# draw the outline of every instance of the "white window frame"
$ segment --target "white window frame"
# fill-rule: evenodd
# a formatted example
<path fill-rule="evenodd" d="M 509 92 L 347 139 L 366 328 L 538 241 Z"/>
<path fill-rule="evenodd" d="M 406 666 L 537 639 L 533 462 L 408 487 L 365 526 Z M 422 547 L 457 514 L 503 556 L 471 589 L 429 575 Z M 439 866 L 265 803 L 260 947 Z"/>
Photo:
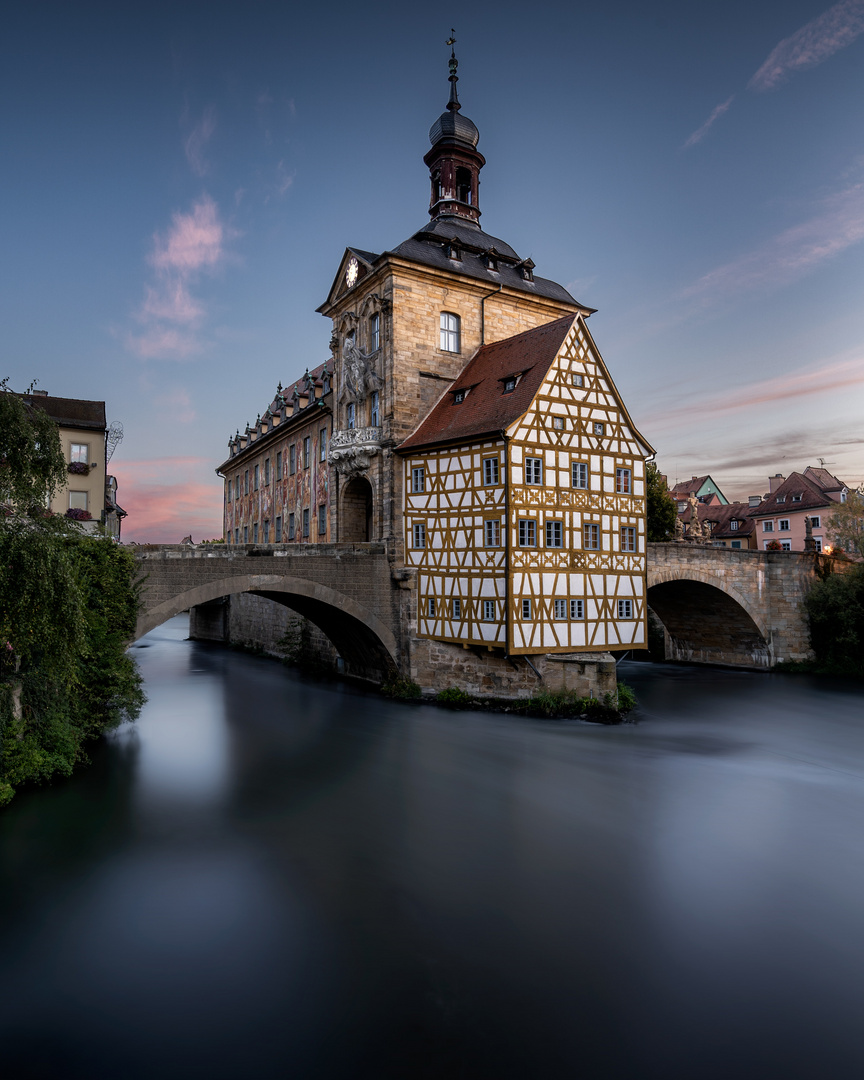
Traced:
<path fill-rule="evenodd" d="M 440 315 L 439 325 L 440 331 L 440 350 L 457 354 L 461 352 L 461 319 L 459 315 L 451 312 L 442 311 Z"/>
<path fill-rule="evenodd" d="M 78 509 L 88 511 L 88 504 L 89 494 L 87 491 L 75 490 L 68 490 L 68 505 L 69 509 Z"/>
<path fill-rule="evenodd" d="M 810 517 L 811 527 L 815 529 L 817 528 L 821 528 L 821 515 L 812 515 Z"/>
<path fill-rule="evenodd" d="M 70 463 L 78 463 L 89 464 L 89 444 L 75 443 L 70 443 Z"/>
<path fill-rule="evenodd" d="M 791 531 L 790 523 L 790 519 L 778 519 L 778 531 L 783 532 L 787 532 Z"/>
<path fill-rule="evenodd" d="M 617 603 L 618 619 L 625 619 L 629 620 L 633 618 L 633 603 L 632 599 L 618 599 Z"/>
<path fill-rule="evenodd" d="M 762 529 L 763 533 L 774 533 L 774 524 L 773 520 L 764 520 L 762 524 Z"/>

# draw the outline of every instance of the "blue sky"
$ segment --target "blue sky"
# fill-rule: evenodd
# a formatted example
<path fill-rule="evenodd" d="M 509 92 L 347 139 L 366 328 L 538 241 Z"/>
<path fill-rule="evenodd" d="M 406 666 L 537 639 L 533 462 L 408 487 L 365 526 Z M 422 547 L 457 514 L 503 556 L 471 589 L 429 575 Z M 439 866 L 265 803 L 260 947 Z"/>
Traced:
<path fill-rule="evenodd" d="M 467 3 L 433 20 L 428 9 L 384 2 L 368 5 L 40 3 L 7 14 L 0 54 L 3 211 L 0 223 L 2 332 L 0 374 L 22 389 L 34 378 L 53 395 L 106 399 L 109 419 L 122 421 L 126 436 L 111 462 L 129 515 L 123 538 L 170 541 L 219 535 L 222 486 L 212 471 L 225 455 L 228 436 L 264 409 L 276 387 L 328 358 L 329 324 L 317 314 L 347 244 L 378 252 L 394 247 L 428 220 L 427 130 L 447 101 L 447 36 L 455 24 L 463 110 L 480 128 L 482 225 L 598 311 L 588 323 L 636 421 L 671 480 L 709 471 L 730 497 L 765 492 L 767 475 L 825 462 L 852 485 L 864 482 L 864 0 L 753 2 L 559 4 Z"/>

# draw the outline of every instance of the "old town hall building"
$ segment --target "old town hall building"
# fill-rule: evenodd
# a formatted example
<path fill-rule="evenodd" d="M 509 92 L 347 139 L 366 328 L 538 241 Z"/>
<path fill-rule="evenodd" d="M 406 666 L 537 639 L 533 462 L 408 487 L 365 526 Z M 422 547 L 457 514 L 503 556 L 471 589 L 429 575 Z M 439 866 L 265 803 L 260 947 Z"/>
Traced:
<path fill-rule="evenodd" d="M 450 102 L 430 130 L 431 147 L 424 159 L 431 181 L 430 221 L 404 242 L 381 253 L 347 247 L 320 313 L 332 320 L 331 358 L 278 392 L 255 426 L 229 441 L 229 457 L 217 470 L 225 479 L 224 534 L 230 544 L 384 542 L 415 585 L 416 638 L 499 655 L 569 653 L 644 646 L 646 639 L 645 562 L 645 461 L 654 451 L 636 430 L 586 325 L 589 309 L 480 225 L 480 172 L 485 163 L 476 125 L 462 114 L 457 95 L 456 59 L 450 53 Z"/>

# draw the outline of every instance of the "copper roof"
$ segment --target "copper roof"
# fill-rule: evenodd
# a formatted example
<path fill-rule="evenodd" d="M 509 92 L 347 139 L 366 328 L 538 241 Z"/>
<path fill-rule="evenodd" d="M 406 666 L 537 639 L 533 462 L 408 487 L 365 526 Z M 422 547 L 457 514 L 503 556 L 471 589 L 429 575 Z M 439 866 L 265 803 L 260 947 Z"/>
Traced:
<path fill-rule="evenodd" d="M 399 452 L 442 443 L 465 441 L 502 432 L 528 410 L 576 317 L 569 315 L 510 338 L 481 347 L 415 431 L 397 448 Z M 505 393 L 503 380 L 510 375 L 520 376 L 513 392 Z M 463 401 L 455 403 L 456 393 L 459 389 L 467 391 Z"/>

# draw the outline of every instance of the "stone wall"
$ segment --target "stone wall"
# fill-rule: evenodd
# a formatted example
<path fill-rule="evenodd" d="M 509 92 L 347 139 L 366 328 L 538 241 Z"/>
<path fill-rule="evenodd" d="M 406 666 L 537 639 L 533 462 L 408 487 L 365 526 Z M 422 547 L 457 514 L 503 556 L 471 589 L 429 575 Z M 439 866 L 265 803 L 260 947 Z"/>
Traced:
<path fill-rule="evenodd" d="M 238 594 L 227 601 L 226 639 L 232 643 L 262 650 L 270 655 L 291 661 L 301 666 L 335 671 L 339 668 L 337 652 L 332 643 L 315 624 L 283 605 L 267 599 L 249 594 Z"/>

